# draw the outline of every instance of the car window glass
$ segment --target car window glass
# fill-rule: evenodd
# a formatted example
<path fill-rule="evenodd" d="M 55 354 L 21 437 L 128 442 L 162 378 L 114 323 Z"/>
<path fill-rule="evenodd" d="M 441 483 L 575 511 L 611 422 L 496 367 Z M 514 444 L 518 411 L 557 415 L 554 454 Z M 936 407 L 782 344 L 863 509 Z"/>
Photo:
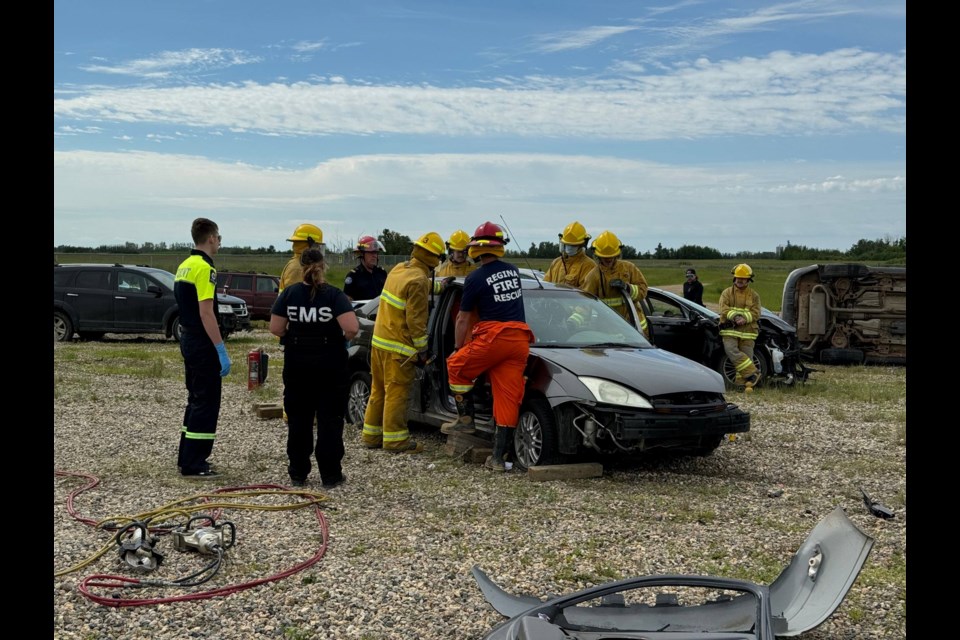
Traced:
<path fill-rule="evenodd" d="M 54 287 L 65 287 L 70 285 L 76 273 L 72 271 L 60 271 L 54 270 Z"/>
<path fill-rule="evenodd" d="M 216 287 L 223 287 L 229 278 L 229 274 L 223 273 L 218 273 L 217 278 L 217 282 Z"/>
<path fill-rule="evenodd" d="M 79 288 L 112 290 L 110 276 L 110 272 L 101 270 L 92 270 L 90 271 L 82 271 L 78 273 L 76 285 Z"/>
<path fill-rule="evenodd" d="M 119 275 L 118 280 L 118 290 L 121 292 L 146 292 L 148 283 L 146 279 L 143 275 L 131 272 L 122 271 Z"/>
<path fill-rule="evenodd" d="M 648 301 L 650 308 L 650 316 L 675 317 L 683 317 L 683 313 L 679 304 L 672 301 L 648 297 Z"/>
<path fill-rule="evenodd" d="M 253 276 L 247 275 L 234 275 L 231 281 L 230 288 L 236 290 L 251 290 L 252 286 Z"/>
<path fill-rule="evenodd" d="M 271 278 L 266 278 L 262 277 L 257 279 L 257 292 L 274 292 L 279 286 L 277 281 L 275 281 Z"/>
<path fill-rule="evenodd" d="M 602 302 L 579 291 L 526 289 L 523 296 L 526 320 L 535 335 L 537 344 L 549 345 L 586 346 L 603 343 L 613 343 L 636 347 L 652 346 L 641 334 L 615 311 Z"/>

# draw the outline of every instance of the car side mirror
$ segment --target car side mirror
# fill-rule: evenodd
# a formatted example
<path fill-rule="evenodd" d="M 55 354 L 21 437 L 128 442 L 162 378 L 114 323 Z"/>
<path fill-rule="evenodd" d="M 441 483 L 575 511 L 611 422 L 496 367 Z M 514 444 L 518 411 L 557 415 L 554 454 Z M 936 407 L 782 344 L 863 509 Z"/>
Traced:
<path fill-rule="evenodd" d="M 158 297 L 162 296 L 162 290 L 158 285 L 150 284 L 147 288 L 147 292 L 151 293 Z"/>

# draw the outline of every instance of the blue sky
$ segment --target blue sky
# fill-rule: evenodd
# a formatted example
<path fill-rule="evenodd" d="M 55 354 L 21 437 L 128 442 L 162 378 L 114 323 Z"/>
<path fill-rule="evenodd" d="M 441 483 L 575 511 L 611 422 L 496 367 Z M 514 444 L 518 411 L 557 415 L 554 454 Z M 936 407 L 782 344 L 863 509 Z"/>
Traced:
<path fill-rule="evenodd" d="M 906 2 L 802 0 L 784 3 L 686 0 L 656 4 L 622 0 L 441 2 L 404 0 L 255 2 L 247 0 L 54 1 L 54 243 L 87 246 L 128 242 L 189 242 L 189 222 L 201 215 L 219 223 L 226 245 L 286 248 L 285 239 L 301 221 L 320 225 L 327 244 L 339 249 L 387 227 L 413 237 L 432 230 L 446 237 L 458 227 L 470 232 L 484 220 L 507 221 L 517 248 L 555 238 L 567 223 L 578 219 L 594 237 L 607 228 L 640 251 L 691 244 L 709 246 L 725 252 L 771 250 L 785 243 L 846 250 L 860 239 L 897 238 L 906 234 Z"/>

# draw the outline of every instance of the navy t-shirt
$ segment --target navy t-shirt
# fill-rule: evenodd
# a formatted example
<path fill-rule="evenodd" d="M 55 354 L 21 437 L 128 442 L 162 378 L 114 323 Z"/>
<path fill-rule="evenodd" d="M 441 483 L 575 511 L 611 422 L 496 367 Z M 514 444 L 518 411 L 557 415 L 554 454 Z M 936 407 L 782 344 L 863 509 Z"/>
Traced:
<path fill-rule="evenodd" d="M 521 279 L 516 267 L 500 259 L 479 267 L 466 277 L 459 310 L 467 312 L 477 310 L 480 321 L 515 321 L 526 322 L 522 298 Z"/>
<path fill-rule="evenodd" d="M 345 352 L 345 339 L 337 317 L 352 310 L 352 306 L 344 293 L 333 285 L 325 284 L 318 289 L 313 299 L 310 298 L 311 286 L 301 282 L 285 288 L 279 295 L 270 313 L 288 318 L 288 330 L 284 337 L 285 351 L 285 358 L 302 359 L 314 358 L 335 352 Z M 307 338 L 302 342 L 296 338 Z"/>

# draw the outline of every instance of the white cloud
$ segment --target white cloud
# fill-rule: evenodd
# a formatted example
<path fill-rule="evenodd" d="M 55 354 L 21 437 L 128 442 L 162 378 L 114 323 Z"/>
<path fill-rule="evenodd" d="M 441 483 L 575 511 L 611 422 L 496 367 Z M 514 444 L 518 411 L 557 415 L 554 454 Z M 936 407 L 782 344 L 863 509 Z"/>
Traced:
<path fill-rule="evenodd" d="M 220 69 L 232 66 L 256 63 L 261 59 L 245 52 L 231 49 L 208 49 L 193 48 L 185 50 L 161 52 L 152 57 L 128 61 L 111 65 L 107 64 L 81 66 L 80 68 L 88 72 L 136 76 L 146 78 L 164 78 L 175 74 L 192 73 L 213 69 Z"/>
<path fill-rule="evenodd" d="M 588 47 L 611 37 L 637 30 L 638 26 L 592 26 L 582 29 L 544 35 L 537 37 L 538 43 L 535 48 L 542 53 L 551 53 Z"/>
<path fill-rule="evenodd" d="M 94 246 L 113 240 L 122 228 L 127 241 L 183 241 L 192 219 L 201 214 L 217 220 L 234 245 L 277 246 L 297 223 L 309 220 L 349 237 L 389 228 L 413 237 L 431 229 L 446 235 L 458 227 L 471 230 L 486 219 L 505 218 L 521 248 L 553 238 L 571 220 L 578 219 L 594 234 L 610 228 L 626 243 L 645 252 L 660 243 L 671 248 L 693 243 L 726 251 L 769 250 L 786 241 L 809 246 L 846 249 L 860 239 L 905 235 L 906 174 L 903 166 L 849 166 L 784 163 L 729 167 L 684 167 L 611 158 L 525 154 L 458 154 L 361 156 L 338 158 L 304 170 L 265 168 L 239 163 L 223 163 L 200 157 L 143 153 L 86 152 L 55 152 L 54 195 L 55 243 Z"/>
<path fill-rule="evenodd" d="M 428 86 L 353 86 L 340 77 L 331 77 L 328 83 L 214 85 L 161 88 L 95 89 L 84 95 L 54 99 L 54 116 L 62 119 L 157 123 L 292 135 L 396 133 L 451 136 L 512 135 L 526 137 L 588 137 L 639 140 L 710 137 L 742 134 L 784 136 L 876 130 L 901 133 L 905 131 L 906 54 L 880 54 L 845 48 L 820 55 L 776 52 L 764 57 L 712 62 L 703 57 L 693 65 L 681 65 L 664 75 L 634 75 L 610 80 L 566 80 L 547 77 L 512 80 L 514 88 L 443 88 Z"/>

